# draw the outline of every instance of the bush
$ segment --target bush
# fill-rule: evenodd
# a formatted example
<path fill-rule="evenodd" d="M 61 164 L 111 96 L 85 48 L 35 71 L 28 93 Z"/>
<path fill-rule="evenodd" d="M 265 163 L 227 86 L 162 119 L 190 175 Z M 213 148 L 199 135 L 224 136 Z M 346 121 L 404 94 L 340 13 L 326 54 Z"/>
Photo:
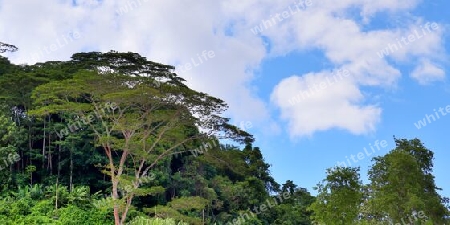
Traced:
<path fill-rule="evenodd" d="M 188 225 L 187 223 L 181 222 L 175 223 L 177 222 L 173 219 L 169 218 L 170 219 L 151 218 L 146 218 L 142 216 L 137 216 L 139 217 L 136 217 L 130 222 L 126 225 Z"/>

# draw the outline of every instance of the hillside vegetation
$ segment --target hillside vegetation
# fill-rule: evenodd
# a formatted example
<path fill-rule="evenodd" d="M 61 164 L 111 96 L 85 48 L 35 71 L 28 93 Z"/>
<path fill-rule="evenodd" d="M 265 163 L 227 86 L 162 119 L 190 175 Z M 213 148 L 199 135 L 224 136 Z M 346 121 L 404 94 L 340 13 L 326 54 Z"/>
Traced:
<path fill-rule="evenodd" d="M 173 72 L 174 67 L 150 61 L 136 53 L 121 53 L 112 51 L 107 53 L 94 52 L 74 54 L 70 61 L 54 61 L 28 65 L 13 65 L 4 57 L 0 57 L 0 218 L 1 224 L 188 224 L 268 224 L 291 225 L 328 224 L 448 224 L 448 199 L 438 194 L 433 175 L 433 152 L 425 147 L 420 140 L 395 139 L 396 147 L 386 155 L 374 158 L 369 174 L 370 184 L 362 184 L 359 168 L 335 167 L 328 169 L 323 180 L 317 186 L 317 196 L 312 196 L 309 191 L 288 180 L 280 185 L 270 174 L 270 165 L 266 163 L 260 149 L 254 145 L 253 136 L 230 122 L 223 114 L 228 105 L 220 99 L 189 88 L 181 77 Z M 224 139 L 235 144 L 223 144 Z"/>

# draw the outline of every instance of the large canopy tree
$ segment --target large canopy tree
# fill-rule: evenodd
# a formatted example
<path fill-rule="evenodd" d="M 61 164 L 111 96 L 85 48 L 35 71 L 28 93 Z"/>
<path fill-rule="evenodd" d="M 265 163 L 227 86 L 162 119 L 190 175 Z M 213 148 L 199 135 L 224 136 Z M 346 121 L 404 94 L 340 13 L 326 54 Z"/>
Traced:
<path fill-rule="evenodd" d="M 172 71 L 173 67 L 148 61 L 136 53 L 123 53 L 111 52 L 106 54 L 96 53 L 85 53 L 75 54 L 71 63 L 80 70 L 70 79 L 50 82 L 37 87 L 32 93 L 35 109 L 29 115 L 44 116 L 70 112 L 77 122 L 60 131 L 59 137 L 63 138 L 70 133 L 79 130 L 91 129 L 95 134 L 95 144 L 103 149 L 109 161 L 104 170 L 111 178 L 112 194 L 115 224 L 124 224 L 127 218 L 127 214 L 132 204 L 133 197 L 159 193 L 164 190 L 160 187 L 142 187 L 142 181 L 154 166 L 175 152 L 186 151 L 196 146 L 205 144 L 212 140 L 223 138 L 231 139 L 240 143 L 250 143 L 254 140 L 249 134 L 228 123 L 229 119 L 221 116 L 227 105 L 221 100 L 191 89 L 183 84 L 183 79 L 178 77 Z"/>
<path fill-rule="evenodd" d="M 421 211 L 435 224 L 444 224 L 444 218 L 448 215 L 448 211 L 443 203 L 446 200 L 437 193 L 438 187 L 436 187 L 432 173 L 433 161 L 433 152 L 425 147 L 419 139 L 414 139 L 410 140 L 404 139 L 395 139 L 396 148 L 384 156 L 376 157 L 372 160 L 375 162 L 369 172 L 369 177 L 372 182 L 370 186 L 371 191 L 369 201 L 374 211 L 383 213 L 379 220 L 384 220 L 387 218 L 392 221 L 397 222 Z"/>

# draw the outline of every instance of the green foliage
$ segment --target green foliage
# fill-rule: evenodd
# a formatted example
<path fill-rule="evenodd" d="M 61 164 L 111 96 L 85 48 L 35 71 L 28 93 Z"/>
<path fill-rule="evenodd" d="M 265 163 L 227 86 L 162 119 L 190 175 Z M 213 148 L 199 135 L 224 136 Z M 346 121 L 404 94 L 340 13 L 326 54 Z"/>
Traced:
<path fill-rule="evenodd" d="M 195 209 L 199 210 L 204 209 L 207 203 L 207 200 L 197 196 L 193 196 L 195 197 L 183 197 L 172 200 L 169 205 L 173 208 L 177 210 L 188 210 Z"/>
<path fill-rule="evenodd" d="M 149 213 L 154 214 L 155 217 L 160 218 L 170 219 L 174 219 L 178 221 L 184 221 L 192 225 L 199 225 L 203 224 L 201 219 L 197 217 L 193 216 L 189 216 L 182 213 L 170 207 L 164 206 L 157 206 L 143 210 Z"/>
<path fill-rule="evenodd" d="M 58 208 L 55 208 L 55 197 L 52 198 L 55 188 L 45 188 L 41 185 L 37 184 L 32 186 L 19 187 L 18 192 L 12 192 L 11 195 L 0 199 L 1 203 L 0 208 L 0 218 L 3 224 L 59 224 L 63 225 L 70 224 L 112 224 L 109 213 L 94 209 L 90 207 L 92 199 L 86 187 L 74 187 L 75 192 L 67 193 L 67 187 L 58 187 L 61 198 L 57 200 L 60 204 Z M 45 196 L 49 194 L 51 196 Z"/>
<path fill-rule="evenodd" d="M 229 119 L 221 117 L 221 113 L 227 108 L 226 104 L 221 100 L 188 88 L 170 71 L 171 67 L 150 62 L 136 54 L 107 53 L 103 55 L 95 53 L 73 55 L 77 65 L 82 61 L 88 59 L 91 66 L 97 63 L 114 63 L 106 65 L 111 71 L 100 71 L 95 68 L 88 70 L 80 70 L 67 79 L 49 81 L 34 88 L 31 96 L 34 106 L 33 110 L 29 110 L 29 115 L 40 117 L 48 117 L 64 114 L 74 114 L 75 118 L 67 118 L 68 128 L 63 128 L 58 136 L 63 142 L 81 130 L 89 130 L 94 137 L 95 146 L 103 149 L 108 160 L 102 172 L 109 175 L 112 188 L 112 197 L 114 201 L 114 212 L 116 223 L 123 223 L 135 197 L 158 194 L 165 190 L 161 187 L 141 187 L 141 178 L 145 176 L 149 170 L 168 157 L 171 152 L 186 145 L 195 145 L 197 141 L 205 141 L 215 139 L 214 133 L 225 133 L 227 137 L 239 142 L 249 139 L 249 135 L 237 133 L 228 123 Z M 154 80 L 163 77 L 165 81 L 155 86 Z M 127 61 L 125 68 L 116 62 Z M 89 116 L 96 114 L 97 120 L 93 121 Z M 132 186 L 123 193 L 119 194 L 124 188 Z M 197 130 L 190 130 L 194 126 Z"/>
<path fill-rule="evenodd" d="M 283 203 L 276 205 L 268 214 L 275 221 L 271 224 L 281 225 L 286 224 L 311 225 L 312 223 L 310 217 L 312 213 L 307 210 L 315 200 L 315 197 L 311 196 L 309 192 L 304 188 L 299 188 L 289 179 L 282 187 L 281 191 L 278 195 L 283 195 L 283 193 L 290 193 L 289 198 L 284 200 Z"/>
<path fill-rule="evenodd" d="M 440 224 L 444 222 L 444 217 L 449 215 L 448 209 L 442 204 L 444 199 L 437 193 L 438 189 L 434 182 L 434 177 L 431 173 L 433 164 L 433 152 L 424 147 L 420 140 L 416 139 L 409 140 L 403 139 L 395 139 L 396 144 L 396 148 L 384 156 L 374 158 L 374 164 L 369 172 L 369 177 L 372 182 L 370 186 L 370 194 L 368 200 L 368 204 L 373 211 L 382 213 L 375 213 L 378 220 L 387 215 L 392 221 L 398 221 L 409 216 L 414 212 L 423 211 L 431 220 Z"/>
<path fill-rule="evenodd" d="M 430 219 L 424 223 L 442 224 L 448 213 L 448 199 L 440 196 L 432 175 L 433 155 L 418 139 L 395 139 L 396 149 L 384 156 L 375 158 L 369 175 L 372 183 L 362 186 L 357 168 L 328 169 L 325 181 L 318 185 L 319 195 L 315 197 L 289 179 L 281 187 L 270 174 L 270 165 L 266 163 L 260 149 L 252 146 L 253 136 L 228 123 L 229 119 L 221 116 L 228 106 L 222 100 L 191 89 L 173 71 L 174 67 L 150 61 L 136 53 L 121 53 L 112 51 L 107 53 L 92 52 L 73 54 L 72 60 L 64 62 L 46 62 L 28 66 L 12 65 L 7 58 L 0 57 L 0 159 L 18 155 L 18 160 L 0 166 L 0 224 L 115 224 L 114 208 L 122 224 L 229 224 L 242 213 L 264 204 L 275 194 L 290 193 L 290 198 L 255 216 L 245 220 L 240 224 L 311 225 L 315 221 L 330 224 L 375 224 L 401 218 L 415 210 L 423 210 Z M 246 145 L 242 148 L 219 144 L 222 137 Z"/>
<path fill-rule="evenodd" d="M 62 223 L 60 224 L 69 225 L 90 224 L 94 225 L 113 224 L 112 219 L 108 212 L 100 211 L 92 209 L 88 210 L 80 208 L 74 205 L 67 205 L 69 206 L 59 209 L 57 213 L 58 219 Z"/>
<path fill-rule="evenodd" d="M 129 225 L 188 225 L 188 223 L 181 222 L 177 222 L 173 219 L 169 218 L 170 219 L 164 219 L 156 218 L 154 219 L 142 217 L 140 216 L 141 217 L 136 217 L 130 222 L 126 224 Z"/>
<path fill-rule="evenodd" d="M 310 210 L 313 211 L 312 217 L 314 221 L 320 223 L 341 225 L 352 224 L 357 218 L 359 207 L 362 202 L 362 183 L 359 176 L 359 168 L 341 167 L 335 167 L 337 168 L 327 169 L 327 176 L 325 180 L 317 186 L 318 194 L 316 201 L 310 206 Z"/>

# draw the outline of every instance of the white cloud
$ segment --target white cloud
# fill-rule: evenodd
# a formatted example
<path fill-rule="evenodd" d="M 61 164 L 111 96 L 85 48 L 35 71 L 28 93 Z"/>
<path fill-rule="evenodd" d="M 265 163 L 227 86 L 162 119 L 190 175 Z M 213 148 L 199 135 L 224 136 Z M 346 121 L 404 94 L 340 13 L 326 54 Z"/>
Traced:
<path fill-rule="evenodd" d="M 420 84 L 425 85 L 435 81 L 441 81 L 445 79 L 445 72 L 443 69 L 436 65 L 425 59 L 421 61 L 419 66 L 409 75 L 420 83 Z"/>
<path fill-rule="evenodd" d="M 312 0 L 312 5 L 267 29 L 262 34 L 271 42 L 271 52 L 266 52 L 266 45 L 261 37 L 252 33 L 251 28 L 294 5 L 298 1 L 286 0 L 274 1 L 262 0 L 192 1 L 156 0 L 152 1 L 144 0 L 110 1 L 78 0 L 74 7 L 71 0 L 49 0 L 44 4 L 31 0 L 16 1 L 0 1 L 0 40 L 17 45 L 21 51 L 8 55 L 14 63 L 34 63 L 30 54 L 52 45 L 61 37 L 75 30 L 80 31 L 80 38 L 49 53 L 42 54 L 38 61 L 57 60 L 68 60 L 73 53 L 83 51 L 107 51 L 111 50 L 139 52 L 151 60 L 174 65 L 178 67 L 194 59 L 204 50 L 215 52 L 215 57 L 179 75 L 186 77 L 192 87 L 223 99 L 230 105 L 230 116 L 239 121 L 250 121 L 258 127 L 278 132 L 279 128 L 270 114 L 269 104 L 258 97 L 250 83 L 255 79 L 253 73 L 267 57 L 274 57 L 305 49 L 319 49 L 338 68 L 345 68 L 351 71 L 352 78 L 330 88 L 330 92 L 325 92 L 315 97 L 318 102 L 305 102 L 308 111 L 297 115 L 300 106 L 292 107 L 283 105 L 282 99 L 292 95 L 301 87 L 326 76 L 327 72 L 313 73 L 299 80 L 291 88 L 284 78 L 272 92 L 272 100 L 281 110 L 282 118 L 289 120 L 291 135 L 305 135 L 332 128 L 344 129 L 356 134 L 366 133 L 374 130 L 382 109 L 362 103 L 365 98 L 359 90 L 362 85 L 394 87 L 402 73 L 386 60 L 406 61 L 415 56 L 430 61 L 418 68 L 411 76 L 423 78 L 426 73 L 429 80 L 434 80 L 443 75 L 434 64 L 442 55 L 442 31 L 435 32 L 383 58 L 378 57 L 377 52 L 426 22 L 420 19 L 401 28 L 365 31 L 359 21 L 349 14 L 349 8 L 360 10 L 360 15 L 367 24 L 379 11 L 404 12 L 417 6 L 419 0 L 392 1 L 388 0 L 375 1 L 371 0 Z M 306 120 L 315 116 L 328 115 L 325 109 L 333 107 L 339 115 L 332 119 Z M 355 116 L 355 121 L 349 121 L 345 115 Z M 119 16 L 120 9 L 129 8 Z M 306 123 L 296 128 L 300 120 Z"/>
<path fill-rule="evenodd" d="M 193 88 L 223 99 L 230 105 L 230 115 L 237 120 L 249 120 L 256 124 L 270 121 L 270 116 L 265 104 L 250 88 L 250 83 L 253 79 L 252 70 L 258 67 L 265 54 L 265 47 L 260 39 L 243 28 L 236 27 L 233 36 L 228 35 L 229 21 L 243 20 L 246 14 L 234 14 L 225 3 L 203 0 L 194 2 L 133 0 L 127 1 L 102 1 L 100 7 L 90 1 L 79 1 L 76 7 L 72 6 L 70 1 L 62 2 L 55 0 L 43 4 L 30 0 L 17 2 L 2 2 L 0 9 L 0 27 L 10 27 L 8 31 L 2 32 L 1 39 L 18 46 L 21 50 L 8 56 L 14 63 L 35 63 L 29 53 L 35 53 L 55 42 L 57 38 L 75 29 L 80 31 L 81 38 L 55 51 L 49 51 L 39 57 L 39 61 L 56 60 L 67 60 L 73 53 L 81 51 L 107 51 L 111 50 L 139 52 L 151 60 L 174 65 L 178 67 L 199 58 L 196 56 L 205 50 L 215 52 L 215 57 L 183 73 L 179 69 L 175 71 L 183 76 Z M 247 9 L 252 5 L 243 6 Z"/>
<path fill-rule="evenodd" d="M 327 58 L 338 68 L 345 68 L 351 71 L 352 78 L 326 89 L 327 91 L 314 96 L 293 106 L 287 105 L 287 99 L 295 95 L 297 91 L 302 90 L 313 83 L 325 79 L 328 73 L 310 73 L 283 79 L 272 92 L 272 102 L 280 108 L 282 118 L 288 121 L 291 138 L 311 135 L 315 132 L 336 128 L 346 130 L 354 134 L 365 134 L 375 130 L 377 124 L 380 120 L 382 110 L 377 106 L 364 104 L 364 100 L 371 100 L 362 95 L 360 89 L 367 85 L 388 88 L 395 88 L 398 80 L 401 76 L 401 72 L 392 62 L 407 61 L 418 57 L 436 60 L 442 60 L 442 30 L 430 32 L 406 46 L 399 47 L 383 58 L 378 53 L 392 43 L 397 43 L 397 39 L 413 34 L 419 27 L 427 22 L 420 19 L 404 27 L 391 29 L 363 30 L 363 24 L 359 24 L 358 20 L 345 13 L 350 7 L 360 7 L 362 16 L 367 23 L 376 12 L 385 11 L 400 11 L 414 8 L 419 1 L 404 1 L 400 2 L 386 1 L 379 1 L 375 3 L 371 1 L 361 1 L 351 0 L 335 2 L 330 0 L 316 4 L 311 8 L 297 14 L 295 18 L 284 25 L 283 29 L 270 29 L 264 34 L 273 40 L 277 52 L 286 52 L 282 41 L 287 39 L 291 41 L 290 46 L 296 46 L 295 50 L 312 49 L 321 49 Z"/>
<path fill-rule="evenodd" d="M 379 117 L 381 113 L 381 109 L 373 105 L 363 106 L 357 105 L 364 100 L 364 98 L 357 86 L 353 77 L 336 76 L 337 72 L 321 72 L 319 73 L 311 73 L 300 76 L 292 76 L 281 81 L 275 88 L 272 94 L 271 98 L 274 103 L 279 106 L 282 112 L 282 118 L 288 120 L 289 131 L 292 138 L 298 136 L 310 136 L 318 131 L 323 131 L 335 128 L 340 129 L 347 130 L 354 134 L 365 134 L 375 130 L 375 126 L 379 121 Z M 298 100 L 292 102 L 293 98 Z"/>

